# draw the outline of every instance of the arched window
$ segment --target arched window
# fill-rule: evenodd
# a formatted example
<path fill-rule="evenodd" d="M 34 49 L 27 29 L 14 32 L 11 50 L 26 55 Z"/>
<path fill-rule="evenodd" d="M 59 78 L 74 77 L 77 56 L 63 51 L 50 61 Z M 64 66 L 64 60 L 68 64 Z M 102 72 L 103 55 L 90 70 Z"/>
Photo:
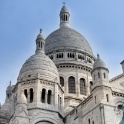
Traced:
<path fill-rule="evenodd" d="M 105 72 L 104 74 L 104 78 L 106 78 Z"/>
<path fill-rule="evenodd" d="M 64 85 L 64 78 L 62 77 L 60 77 L 60 83 L 63 88 Z"/>
<path fill-rule="evenodd" d="M 30 103 L 34 102 L 33 101 L 33 89 L 31 87 L 30 92 Z"/>
<path fill-rule="evenodd" d="M 28 96 L 27 89 L 25 89 L 24 92 L 25 97 L 27 98 Z"/>
<path fill-rule="evenodd" d="M 62 21 L 64 21 L 64 15 L 62 15 Z"/>
<path fill-rule="evenodd" d="M 91 87 L 93 84 L 92 80 L 91 82 L 90 80 L 90 94 L 92 92 Z"/>
<path fill-rule="evenodd" d="M 75 93 L 75 78 L 71 76 L 70 78 L 69 76 L 68 83 L 69 89 L 69 93 Z"/>
<path fill-rule="evenodd" d="M 93 84 L 92 80 L 91 82 L 90 80 L 90 86 L 94 85 Z"/>
<path fill-rule="evenodd" d="M 109 95 L 107 93 L 106 96 L 107 102 L 109 102 Z"/>
<path fill-rule="evenodd" d="M 45 103 L 45 101 L 46 89 L 42 89 L 41 98 L 41 102 L 44 103 Z"/>
<path fill-rule="evenodd" d="M 63 52 L 62 54 L 62 59 L 63 57 Z"/>
<path fill-rule="evenodd" d="M 50 90 L 48 90 L 47 103 L 50 104 L 51 104 L 52 91 Z"/>
<path fill-rule="evenodd" d="M 42 49 L 42 43 L 41 41 L 41 46 L 40 46 Z"/>
<path fill-rule="evenodd" d="M 85 80 L 86 79 L 82 78 L 80 80 L 80 94 L 86 95 L 86 87 Z"/>
<path fill-rule="evenodd" d="M 67 56 L 68 56 L 68 59 L 70 57 L 69 52 Z"/>
<path fill-rule="evenodd" d="M 118 110 L 121 110 L 123 106 L 122 104 L 119 104 L 117 107 Z"/>
<path fill-rule="evenodd" d="M 66 16 L 66 22 L 67 20 L 67 14 Z"/>
<path fill-rule="evenodd" d="M 39 49 L 40 47 L 40 41 L 39 43 Z"/>
<path fill-rule="evenodd" d="M 65 14 L 64 16 L 64 22 L 65 20 Z"/>
<path fill-rule="evenodd" d="M 100 78 L 100 73 L 98 71 L 98 78 Z"/>
<path fill-rule="evenodd" d="M 72 55 L 73 59 L 74 57 L 74 52 Z"/>
<path fill-rule="evenodd" d="M 95 74 L 94 76 L 94 81 L 95 79 Z"/>
<path fill-rule="evenodd" d="M 90 124 L 90 119 L 88 119 L 88 124 Z"/>
<path fill-rule="evenodd" d="M 58 57 L 59 58 L 61 58 L 61 54 L 59 52 Z"/>

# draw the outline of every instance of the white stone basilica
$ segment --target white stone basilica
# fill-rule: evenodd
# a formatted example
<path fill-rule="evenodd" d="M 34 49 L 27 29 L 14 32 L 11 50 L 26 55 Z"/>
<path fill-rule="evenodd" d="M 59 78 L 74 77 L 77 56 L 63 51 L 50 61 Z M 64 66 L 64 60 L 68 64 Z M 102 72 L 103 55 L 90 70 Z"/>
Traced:
<path fill-rule="evenodd" d="M 89 44 L 85 38 L 79 33 L 73 29 L 70 28 L 69 21 L 70 14 L 68 10 L 64 4 L 60 12 L 60 28 L 53 32 L 52 32 L 45 40 L 41 30 L 36 39 L 36 49 L 35 54 L 30 57 L 26 60 L 21 69 L 15 85 L 10 84 L 7 88 L 6 93 L 6 99 L 4 104 L 0 108 L 0 124 L 119 124 L 122 118 L 123 114 L 122 110 L 121 110 L 124 99 L 124 61 L 121 62 L 123 69 L 123 73 L 109 80 L 109 71 L 102 59 L 97 54 L 97 59 L 93 54 L 93 52 Z"/>

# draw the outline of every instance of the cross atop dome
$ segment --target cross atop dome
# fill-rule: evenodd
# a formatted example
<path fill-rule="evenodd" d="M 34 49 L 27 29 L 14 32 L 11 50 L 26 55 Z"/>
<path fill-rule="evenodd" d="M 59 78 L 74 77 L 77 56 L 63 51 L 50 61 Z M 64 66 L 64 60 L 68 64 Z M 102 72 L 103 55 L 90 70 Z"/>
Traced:
<path fill-rule="evenodd" d="M 40 27 L 40 33 L 42 33 L 42 29 Z"/>
<path fill-rule="evenodd" d="M 63 5 L 66 5 L 66 2 L 63 2 Z"/>

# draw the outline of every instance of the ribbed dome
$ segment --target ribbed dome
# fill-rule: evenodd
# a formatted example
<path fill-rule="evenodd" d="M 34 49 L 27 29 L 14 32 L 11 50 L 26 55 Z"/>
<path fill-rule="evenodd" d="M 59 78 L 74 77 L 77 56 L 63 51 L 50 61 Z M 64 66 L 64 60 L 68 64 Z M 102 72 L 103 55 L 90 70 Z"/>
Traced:
<path fill-rule="evenodd" d="M 46 38 L 45 51 L 47 53 L 48 53 L 54 50 L 69 49 L 73 49 L 83 51 L 90 54 L 90 55 L 94 55 L 93 54 L 92 50 L 89 44 L 86 40 L 81 34 L 74 30 L 68 27 L 64 26 L 65 27 L 61 27 L 57 30 L 52 33 Z"/>
<path fill-rule="evenodd" d="M 54 81 L 59 81 L 59 76 L 58 71 L 55 65 L 50 58 L 45 55 L 44 52 L 36 52 L 35 54 L 28 59 L 26 61 L 23 65 L 21 70 L 20 71 L 18 78 L 18 81 L 23 80 L 31 79 L 34 78 L 39 77 L 40 79 Z"/>
<path fill-rule="evenodd" d="M 102 59 L 101 59 L 99 55 L 97 55 L 97 58 L 94 63 L 93 68 L 93 69 L 101 67 L 104 68 L 106 68 L 106 66 Z"/>
<path fill-rule="evenodd" d="M 69 13 L 69 12 L 66 6 L 64 5 L 61 10 L 60 13 L 64 13 L 62 12 L 66 13 L 65 12 Z"/>
<path fill-rule="evenodd" d="M 37 39 L 41 38 L 42 39 L 44 40 L 44 37 L 42 33 L 42 29 L 40 29 L 40 33 L 38 34 Z"/>

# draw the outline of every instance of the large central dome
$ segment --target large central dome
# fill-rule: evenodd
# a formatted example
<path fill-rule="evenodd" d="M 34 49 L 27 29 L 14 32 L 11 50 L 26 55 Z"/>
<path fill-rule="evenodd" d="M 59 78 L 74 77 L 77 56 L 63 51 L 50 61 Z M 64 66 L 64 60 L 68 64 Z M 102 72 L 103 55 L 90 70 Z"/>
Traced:
<path fill-rule="evenodd" d="M 93 54 L 92 50 L 89 44 L 86 40 L 81 34 L 74 30 L 69 27 L 65 26 L 61 27 L 57 30 L 50 34 L 46 39 L 46 46 L 45 50 L 47 54 L 48 53 L 54 50 L 69 49 L 75 49 L 75 50 L 77 49 L 84 52 L 91 54 L 89 55 L 93 55 Z"/>
<path fill-rule="evenodd" d="M 52 53 L 63 50 L 70 50 L 77 51 L 88 54 L 91 56 L 93 56 L 93 53 L 91 48 L 89 44 L 85 38 L 79 33 L 73 29 L 70 28 L 69 21 L 70 14 L 66 6 L 64 5 L 61 10 L 60 13 L 60 28 L 52 33 L 46 38 L 45 51 L 47 55 L 51 53 Z"/>

